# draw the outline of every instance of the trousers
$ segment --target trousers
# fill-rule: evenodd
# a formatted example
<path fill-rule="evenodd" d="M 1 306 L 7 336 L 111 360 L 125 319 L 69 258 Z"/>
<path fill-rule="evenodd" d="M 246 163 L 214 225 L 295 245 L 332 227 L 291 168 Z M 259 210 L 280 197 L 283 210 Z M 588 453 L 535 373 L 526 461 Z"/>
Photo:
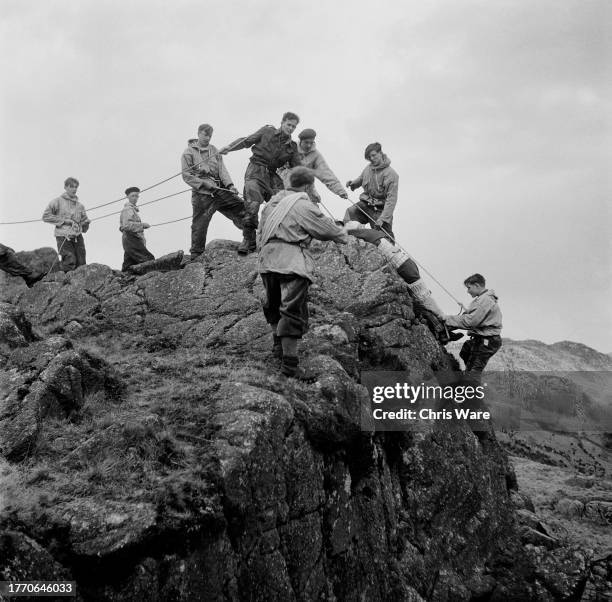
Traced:
<path fill-rule="evenodd" d="M 22 277 L 26 280 L 32 276 L 32 273 L 30 269 L 19 261 L 13 249 L 0 243 L 0 269 L 1 269 L 9 274 Z"/>
<path fill-rule="evenodd" d="M 463 345 L 459 354 L 465 364 L 465 368 L 463 381 L 470 384 L 477 385 L 481 383 L 483 370 L 488 362 L 502 346 L 501 336 L 497 335 L 488 336 L 472 335 Z"/>
<path fill-rule="evenodd" d="M 151 260 L 155 259 L 154 255 L 147 249 L 144 239 L 136 233 L 130 232 L 122 232 L 122 243 L 124 251 L 124 258 L 122 266 L 122 271 L 126 271 L 128 267 Z"/>
<path fill-rule="evenodd" d="M 244 195 L 246 207 L 246 218 L 248 227 L 256 229 L 259 223 L 258 216 L 260 206 L 264 202 L 268 202 L 273 195 L 284 189 L 283 181 L 275 171 L 272 171 L 266 166 L 250 162 L 245 173 Z"/>
<path fill-rule="evenodd" d="M 267 295 L 263 305 L 264 316 L 269 324 L 277 324 L 276 334 L 280 337 L 287 337 L 300 338 L 308 331 L 308 311 L 307 300 L 310 281 L 306 278 L 291 274 L 265 273 L 260 275 Z"/>
<path fill-rule="evenodd" d="M 61 257 L 61 270 L 65 272 L 71 271 L 82 265 L 86 265 L 86 253 L 83 236 L 80 233 L 76 238 L 56 237 L 56 241 L 59 253 Z"/>
<path fill-rule="evenodd" d="M 392 217 L 390 222 L 383 222 L 382 228 L 374 224 L 378 218 L 379 219 L 382 214 L 384 207 L 375 207 L 364 201 L 358 201 L 357 203 L 349 207 L 348 208 L 345 214 L 345 221 L 356 221 L 362 224 L 369 224 L 374 229 L 380 230 L 384 229 L 385 233 L 385 237 L 394 242 L 394 235 L 392 229 Z"/>
<path fill-rule="evenodd" d="M 192 203 L 193 213 L 191 229 L 191 242 L 190 255 L 200 255 L 205 250 L 208 228 L 214 213 L 218 211 L 233 222 L 236 227 L 242 230 L 245 226 L 246 210 L 244 202 L 231 192 L 224 190 L 215 191 L 213 196 L 193 190 L 192 195 Z"/>

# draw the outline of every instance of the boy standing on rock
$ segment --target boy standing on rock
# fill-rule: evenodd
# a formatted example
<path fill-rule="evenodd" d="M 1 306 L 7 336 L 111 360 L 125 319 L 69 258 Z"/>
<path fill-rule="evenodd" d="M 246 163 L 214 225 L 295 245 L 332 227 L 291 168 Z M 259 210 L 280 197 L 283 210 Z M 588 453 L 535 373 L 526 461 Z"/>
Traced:
<path fill-rule="evenodd" d="M 146 242 L 143 231 L 151 226 L 147 223 L 141 221 L 137 204 L 140 192 L 140 189 L 136 187 L 130 187 L 124 191 L 128 199 L 122 210 L 120 217 L 120 230 L 122 233 L 122 244 L 124 251 L 124 258 L 122 267 L 122 271 L 126 271 L 128 267 L 141 263 L 155 259 L 154 255 L 146 248 Z"/>
<path fill-rule="evenodd" d="M 384 230 L 385 235 L 393 242 L 394 236 L 392 231 L 393 213 L 397 202 L 399 177 L 396 171 L 390 166 L 391 162 L 387 155 L 383 152 L 380 143 L 376 142 L 367 145 L 364 154 L 365 158 L 369 163 L 358 178 L 348 181 L 346 185 L 353 191 L 362 186 L 364 191 L 360 196 L 358 202 L 347 209 L 344 219 L 345 223 L 349 221 L 356 221 L 364 224 L 368 224 L 375 229 Z"/>
<path fill-rule="evenodd" d="M 464 381 L 476 385 L 480 384 L 483 370 L 490 359 L 502 346 L 501 334 L 502 324 L 502 314 L 498 304 L 498 299 L 494 290 L 486 288 L 486 282 L 484 277 L 478 273 L 468 277 L 464 282 L 468 293 L 473 298 L 472 302 L 465 312 L 458 315 L 446 315 L 445 320 L 448 328 L 466 329 L 470 338 L 463 345 L 459 355 L 465 364 Z"/>
<path fill-rule="evenodd" d="M 90 221 L 86 214 L 85 207 L 80 203 L 76 194 L 79 184 L 77 179 L 70 177 L 64 181 L 65 193 L 51 201 L 45 210 L 42 217 L 43 221 L 55 225 L 55 234 L 58 252 L 61 256 L 61 269 L 65 272 L 71 271 L 82 265 L 86 265 L 86 253 L 83 236 L 88 230 Z"/>
<path fill-rule="evenodd" d="M 290 189 L 282 191 L 272 197 L 263 210 L 257 234 L 259 250 L 258 267 L 266 293 L 263 309 L 266 320 L 271 326 L 273 334 L 273 354 L 282 360 L 281 373 L 286 376 L 311 381 L 312 375 L 300 368 L 297 351 L 298 341 L 308 329 L 308 314 L 307 299 L 308 289 L 314 278 L 314 263 L 308 252 L 308 246 L 313 238 L 326 241 L 330 240 L 346 245 L 348 238 L 345 230 L 336 225 L 330 218 L 325 217 L 310 199 L 306 191 L 315 182 L 312 171 L 304 167 L 297 167 L 290 173 Z"/>
<path fill-rule="evenodd" d="M 291 139 L 291 135 L 299 122 L 299 118 L 295 113 L 287 112 L 282 117 L 280 129 L 270 125 L 264 126 L 254 133 L 246 137 L 238 139 L 220 150 L 222 154 L 246 148 L 252 148 L 252 155 L 245 174 L 244 193 L 247 215 L 245 222 L 244 237 L 242 242 L 238 249 L 239 254 L 247 254 L 256 251 L 256 231 L 258 223 L 258 215 L 261 204 L 269 201 L 271 197 L 284 188 L 281 177 L 277 174 L 277 170 L 287 165 L 291 167 L 299 166 L 301 162 L 296 143 Z"/>
<path fill-rule="evenodd" d="M 334 173 L 328 165 L 321 152 L 317 149 L 315 144 L 316 130 L 308 128 L 300 132 L 298 136 L 299 139 L 298 150 L 302 166 L 307 167 L 313 171 L 314 176 L 318 179 L 333 193 L 344 199 L 348 199 L 348 194 Z M 290 186 L 289 179 L 291 171 L 287 166 L 279 170 L 279 174 L 283 180 L 286 188 Z M 315 202 L 320 202 L 321 198 L 314 185 L 307 192 L 310 198 Z"/>
<path fill-rule="evenodd" d="M 191 245 L 190 252 L 192 261 L 204 252 L 209 224 L 215 212 L 218 211 L 233 222 L 235 226 L 242 230 L 244 226 L 245 210 L 244 202 L 237 196 L 238 192 L 234 185 L 220 153 L 210 142 L 213 132 L 213 127 L 208 124 L 201 124 L 198 128 L 198 138 L 188 140 L 188 146 L 181 156 L 182 179 L 192 188 L 192 204 L 193 214 L 191 230 Z"/>

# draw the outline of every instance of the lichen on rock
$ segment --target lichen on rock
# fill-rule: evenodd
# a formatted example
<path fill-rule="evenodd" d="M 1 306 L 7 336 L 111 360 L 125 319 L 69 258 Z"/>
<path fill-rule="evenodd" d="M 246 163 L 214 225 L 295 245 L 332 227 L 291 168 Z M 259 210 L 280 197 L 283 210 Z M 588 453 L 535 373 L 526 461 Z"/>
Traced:
<path fill-rule="evenodd" d="M 95 264 L 24 290 L 8 291 L 14 305 L 4 309 L 12 343 L 2 349 L 7 361 L 1 369 L 0 450 L 11 469 L 0 473 L 11 499 L 0 505 L 0 545 L 21 537 L 35 552 L 6 544 L 9 559 L 0 561 L 0 576 L 28 573 L 27 558 L 38 555 L 50 569 L 42 574 L 73 575 L 83 599 L 119 600 L 541 600 L 572 599 L 587 583 L 589 557 L 565 550 L 533 513 L 533 504 L 518 493 L 508 459 L 491 430 L 476 435 L 468 426 L 451 429 L 438 422 L 419 432 L 374 433 L 362 427 L 360 413 L 368 393 L 358 380 L 362 369 L 399 369 L 421 380 L 451 366 L 449 357 L 415 315 L 405 285 L 383 262 L 375 249 L 356 242 L 344 247 L 316 242 L 317 274 L 311 293 L 311 329 L 302 342 L 302 354 L 319 379 L 310 385 L 280 377 L 271 354 L 271 336 L 260 309 L 261 288 L 254 255 L 237 257 L 234 243 L 212 241 L 201 259 L 179 270 L 127 276 Z M 41 340 L 27 333 L 30 321 Z"/>

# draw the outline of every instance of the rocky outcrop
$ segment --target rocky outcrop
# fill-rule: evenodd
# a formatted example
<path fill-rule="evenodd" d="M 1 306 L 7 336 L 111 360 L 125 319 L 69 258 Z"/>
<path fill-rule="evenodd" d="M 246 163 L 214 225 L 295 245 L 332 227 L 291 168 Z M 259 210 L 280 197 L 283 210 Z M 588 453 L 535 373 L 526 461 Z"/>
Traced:
<path fill-rule="evenodd" d="M 271 337 L 260 310 L 261 288 L 254 257 L 237 258 L 234 243 L 214 242 L 202 258 L 179 271 L 126 276 L 99 265 L 86 266 L 28 289 L 9 291 L 11 302 L 30 319 L 43 340 L 15 339 L 2 378 L 14 378 L 6 388 L 6 425 L 30 423 L 45 401 L 56 422 L 47 429 L 30 429 L 26 464 L 23 452 L 3 453 L 11 463 L 5 472 L 6 490 L 22 492 L 0 510 L 0 530 L 35 542 L 47 555 L 45 563 L 74 576 L 83 599 L 119 600 L 547 600 L 576 599 L 590 575 L 588 555 L 562 547 L 533 513 L 533 504 L 516 491 L 516 481 L 503 451 L 488 426 L 449 428 L 441 420 L 418 432 L 374 433 L 362 426 L 361 414 L 369 395 L 358 379 L 362 369 L 400 369 L 414 380 L 424 380 L 452 364 L 414 312 L 404 283 L 386 267 L 374 248 L 357 243 L 345 247 L 317 244 L 317 283 L 311 289 L 312 326 L 301 348 L 318 381 L 307 386 L 278 376 L 270 351 Z M 105 397 L 82 403 L 90 390 Z M 25 556 L 14 553 L 10 571 Z M 104 360 L 85 348 L 96 345 Z M 20 497 L 25 487 L 34 503 Z M 119 377 L 124 389 L 118 399 Z"/>
<path fill-rule="evenodd" d="M 12 462 L 21 459 L 34 451 L 42 423 L 50 417 L 71 419 L 83 407 L 85 395 L 103 389 L 114 396 L 120 391 L 120 384 L 103 361 L 84 352 L 74 350 L 71 342 L 59 336 L 53 336 L 41 341 L 35 341 L 30 325 L 20 311 L 5 304 L 0 304 L 0 327 L 5 337 L 0 352 L 4 351 L 4 366 L 0 374 L 0 454 Z M 8 354 L 6 347 L 14 349 Z"/>

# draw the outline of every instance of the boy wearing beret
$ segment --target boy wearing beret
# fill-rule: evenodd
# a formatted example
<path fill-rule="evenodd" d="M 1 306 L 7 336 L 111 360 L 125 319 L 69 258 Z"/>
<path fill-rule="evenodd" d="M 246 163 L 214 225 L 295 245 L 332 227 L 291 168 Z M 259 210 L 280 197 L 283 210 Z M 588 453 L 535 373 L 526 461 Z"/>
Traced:
<path fill-rule="evenodd" d="M 122 233 L 122 243 L 124 251 L 124 258 L 122 267 L 122 271 L 126 271 L 131 266 L 147 261 L 155 259 L 154 255 L 148 251 L 143 231 L 151 226 L 149 224 L 141 221 L 137 204 L 140 192 L 140 189 L 136 187 L 131 187 L 124 190 L 128 200 L 123 207 L 120 217 L 120 230 Z"/>
<path fill-rule="evenodd" d="M 330 218 L 324 216 L 305 191 L 315 182 L 312 170 L 299 166 L 292 170 L 290 177 L 290 188 L 274 195 L 263 209 L 257 235 L 259 247 L 258 268 L 266 293 L 263 309 L 266 320 L 271 326 L 273 337 L 273 354 L 282 360 L 281 373 L 286 376 L 306 380 L 313 378 L 312 374 L 299 367 L 298 343 L 308 328 L 308 313 L 307 298 L 309 286 L 314 279 L 314 261 L 309 252 L 310 242 L 314 239 L 346 244 L 348 240 L 346 231 L 337 226 Z"/>
<path fill-rule="evenodd" d="M 328 165 L 325 159 L 321 153 L 316 147 L 315 140 L 317 134 L 314 129 L 308 128 L 300 132 L 298 136 L 299 139 L 298 150 L 302 166 L 306 167 L 312 170 L 315 177 L 321 181 L 331 192 L 344 199 L 348 199 L 348 194 L 337 177 Z M 286 189 L 290 186 L 289 179 L 291 170 L 286 167 L 279 170 L 279 174 L 282 178 Z M 313 185 L 306 191 L 313 202 L 317 203 L 322 200 L 313 183 Z"/>

